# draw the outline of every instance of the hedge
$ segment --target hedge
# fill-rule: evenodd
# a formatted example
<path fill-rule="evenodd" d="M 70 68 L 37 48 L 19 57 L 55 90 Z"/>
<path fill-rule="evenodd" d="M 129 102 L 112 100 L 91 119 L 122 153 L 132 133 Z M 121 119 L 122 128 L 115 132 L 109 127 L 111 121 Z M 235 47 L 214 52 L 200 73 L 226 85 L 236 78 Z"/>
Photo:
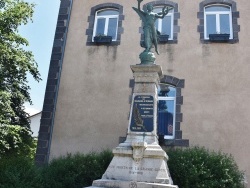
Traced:
<path fill-rule="evenodd" d="M 36 167 L 34 163 L 30 158 L 24 157 L 16 157 L 0 158 L 0 188 L 80 188 L 90 186 L 95 179 L 100 179 L 108 166 L 113 156 L 111 151 L 104 151 L 100 153 L 81 154 L 69 155 L 52 160 L 48 165 L 41 167 Z M 175 184 L 182 188 L 243 188 L 242 182 L 243 178 L 243 173 L 238 168 L 234 160 L 231 155 L 220 153 L 222 152 L 212 152 L 204 148 L 193 147 L 195 148 L 179 149 L 166 150 L 169 157 L 168 164 L 172 178 Z"/>

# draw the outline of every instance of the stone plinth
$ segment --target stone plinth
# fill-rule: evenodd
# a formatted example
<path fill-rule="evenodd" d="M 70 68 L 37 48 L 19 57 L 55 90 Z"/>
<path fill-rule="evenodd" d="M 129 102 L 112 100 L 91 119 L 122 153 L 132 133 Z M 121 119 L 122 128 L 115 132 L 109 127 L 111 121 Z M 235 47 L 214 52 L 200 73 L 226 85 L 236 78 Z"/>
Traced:
<path fill-rule="evenodd" d="M 103 180 L 104 179 L 100 180 L 96 180 L 93 182 L 93 186 L 90 188 L 119 188 L 117 187 L 122 188 L 176 188 L 176 186 L 167 184 L 153 183 L 140 182 L 128 181 L 109 180 Z"/>
<path fill-rule="evenodd" d="M 164 150 L 158 145 L 157 128 L 157 89 L 162 73 L 161 67 L 158 65 L 132 65 L 131 68 L 133 72 L 135 83 L 133 97 L 133 101 L 131 107 L 129 124 L 126 141 L 120 144 L 113 151 L 114 156 L 108 168 L 100 180 L 95 180 L 92 187 L 115 188 L 159 188 L 163 187 L 170 188 L 178 188 L 178 186 L 173 185 L 169 172 L 167 164 L 168 157 Z"/>
<path fill-rule="evenodd" d="M 148 145 L 157 146 L 158 148 L 157 125 L 157 91 L 158 85 L 162 76 L 162 73 L 161 66 L 157 65 L 130 65 L 131 69 L 133 73 L 135 83 L 133 91 L 133 99 L 131 107 L 130 118 L 129 125 L 131 125 L 133 116 L 133 109 L 135 100 L 134 99 L 139 96 L 151 96 L 153 99 L 153 104 L 152 108 L 153 112 L 153 118 L 152 116 L 153 124 L 152 122 L 153 130 L 150 132 L 145 132 L 147 131 L 142 132 L 134 131 L 129 127 L 127 137 L 125 142 L 119 145 L 122 146 L 131 146 L 131 143 L 134 141 L 146 142 Z M 148 107 L 150 106 L 146 106 L 144 107 Z M 142 104 L 145 105 L 147 104 Z"/>
<path fill-rule="evenodd" d="M 132 142 L 132 147 L 124 147 L 120 146 L 113 150 L 114 157 L 106 171 L 103 176 L 102 179 L 116 180 L 129 181 L 141 182 L 154 183 L 159 183 L 166 184 L 173 183 L 169 176 L 167 165 L 166 163 L 167 157 L 166 153 L 160 147 L 156 145 L 148 145 L 144 142 L 135 142 L 137 143 Z"/>

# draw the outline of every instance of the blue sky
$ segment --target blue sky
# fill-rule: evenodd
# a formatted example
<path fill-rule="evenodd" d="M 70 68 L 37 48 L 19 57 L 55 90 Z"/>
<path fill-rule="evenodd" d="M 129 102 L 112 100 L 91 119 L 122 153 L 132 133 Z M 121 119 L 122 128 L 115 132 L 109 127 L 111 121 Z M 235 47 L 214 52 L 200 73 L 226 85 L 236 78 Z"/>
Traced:
<path fill-rule="evenodd" d="M 32 101 L 33 101 L 33 105 L 25 104 L 26 111 L 31 114 L 37 113 L 42 110 L 43 103 L 48 72 L 49 65 L 56 25 L 59 8 L 60 0 L 24 0 L 24 1 L 36 4 L 35 11 L 33 17 L 33 23 L 29 22 L 28 24 L 23 26 L 19 29 L 19 33 L 25 38 L 29 41 L 29 46 L 26 48 L 31 51 L 32 51 L 36 61 L 38 64 L 38 68 L 43 80 L 38 83 L 31 78 L 33 77 L 29 77 L 29 84 L 31 88 L 30 92 Z"/>

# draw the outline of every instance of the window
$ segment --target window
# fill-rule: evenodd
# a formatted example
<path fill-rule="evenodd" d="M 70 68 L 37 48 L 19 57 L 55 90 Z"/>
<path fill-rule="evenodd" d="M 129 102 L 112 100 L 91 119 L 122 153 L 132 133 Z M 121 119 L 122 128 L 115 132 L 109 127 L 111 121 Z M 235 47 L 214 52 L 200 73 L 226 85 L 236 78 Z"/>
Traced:
<path fill-rule="evenodd" d="M 154 10 L 153 11 L 157 13 L 162 11 L 162 8 L 165 6 L 172 7 L 173 9 L 169 11 L 168 15 L 166 16 L 162 19 L 157 19 L 155 23 L 156 24 L 156 28 L 161 34 L 158 39 L 160 39 L 157 41 L 161 44 L 167 43 L 172 44 L 176 44 L 178 41 L 178 33 L 180 32 L 180 28 L 178 24 L 178 21 L 180 17 L 180 13 L 178 11 L 178 4 L 174 2 L 167 0 L 163 0 L 165 1 L 152 1 L 143 5 L 143 10 L 146 10 L 147 5 L 151 4 L 154 8 Z M 144 39 L 143 31 L 144 30 L 140 29 L 141 37 L 141 41 L 145 40 Z M 166 35 L 168 35 L 168 39 L 167 37 Z"/>
<path fill-rule="evenodd" d="M 97 39 L 101 41 L 103 40 L 103 44 L 111 45 L 111 46 L 115 45 L 119 45 L 121 41 L 121 36 L 124 31 L 123 27 L 122 26 L 122 21 L 126 18 L 123 14 L 123 6 L 120 5 L 115 3 L 102 3 L 104 4 L 99 4 L 91 8 L 90 15 L 88 18 L 89 25 L 87 29 L 86 30 L 87 40 L 86 44 L 89 45 L 97 45 L 97 44 L 94 39 L 94 37 L 100 35 Z M 102 35 L 107 35 L 110 37 L 104 36 Z"/>
<path fill-rule="evenodd" d="M 181 126 L 182 118 L 181 107 L 183 103 L 182 89 L 183 89 L 185 84 L 185 80 L 176 78 L 172 76 L 164 75 L 160 82 L 158 90 L 158 125 L 157 129 L 159 140 L 159 144 L 162 146 L 189 146 L 189 139 L 182 139 L 182 133 Z"/>
<path fill-rule="evenodd" d="M 118 19 L 119 13 L 117 10 L 113 10 L 112 9 L 108 10 L 105 10 L 97 11 L 96 14 L 94 28 L 93 40 L 95 36 L 103 35 L 106 36 L 110 36 L 112 37 L 112 41 L 116 41 L 117 37 Z"/>
<path fill-rule="evenodd" d="M 173 10 L 174 9 L 170 10 L 168 14 L 162 19 L 157 19 L 156 23 L 155 21 L 156 28 L 161 34 L 162 35 L 168 35 L 168 39 L 171 40 L 173 40 L 173 22 L 174 18 L 173 14 Z M 161 12 L 163 7 L 155 7 L 154 10 L 155 13 L 157 13 Z"/>
<path fill-rule="evenodd" d="M 165 84 L 160 84 L 160 86 L 158 90 L 158 135 L 164 136 L 164 139 L 174 139 L 175 137 L 175 116 L 176 108 L 175 110 L 176 102 L 176 89 L 173 87 L 169 85 Z"/>
<path fill-rule="evenodd" d="M 232 24 L 232 19 L 231 8 L 230 6 L 220 5 L 211 5 L 213 6 L 209 6 L 205 7 L 204 14 L 204 23 L 205 21 L 204 27 L 205 25 L 204 34 L 204 39 L 209 39 L 209 34 L 229 34 L 229 39 L 233 39 Z"/>
<path fill-rule="evenodd" d="M 197 16 L 199 20 L 199 24 L 197 29 L 200 34 L 200 41 L 203 43 L 217 42 L 236 43 L 239 41 L 239 35 L 240 27 L 238 24 L 239 13 L 237 10 L 237 3 L 232 0 L 204 0 L 200 2 L 199 7 L 199 11 L 197 15 Z"/>

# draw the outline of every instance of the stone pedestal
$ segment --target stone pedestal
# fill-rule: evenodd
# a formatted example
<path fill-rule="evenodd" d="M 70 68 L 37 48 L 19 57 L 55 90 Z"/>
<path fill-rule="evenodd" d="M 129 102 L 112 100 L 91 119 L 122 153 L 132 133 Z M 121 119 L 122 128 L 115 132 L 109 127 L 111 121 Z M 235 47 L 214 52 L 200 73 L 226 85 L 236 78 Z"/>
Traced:
<path fill-rule="evenodd" d="M 133 72 L 135 83 L 133 97 L 133 101 L 131 106 L 130 119 L 126 141 L 118 146 L 113 151 L 114 156 L 109 166 L 103 175 L 101 180 L 94 180 L 92 188 L 96 187 L 111 188 L 115 187 L 118 188 L 159 188 L 163 187 L 170 188 L 178 188 L 178 186 L 174 186 L 168 170 L 167 161 L 168 157 L 164 150 L 158 145 L 157 130 L 157 89 L 162 72 L 160 65 L 132 65 L 131 68 Z"/>

